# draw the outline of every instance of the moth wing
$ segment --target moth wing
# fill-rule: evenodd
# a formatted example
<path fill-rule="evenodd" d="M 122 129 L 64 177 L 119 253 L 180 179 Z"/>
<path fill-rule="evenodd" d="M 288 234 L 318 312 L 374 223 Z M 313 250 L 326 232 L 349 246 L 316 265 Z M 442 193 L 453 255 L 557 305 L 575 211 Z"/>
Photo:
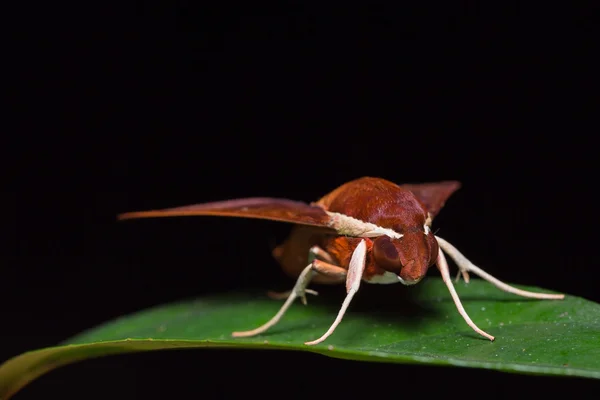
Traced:
<path fill-rule="evenodd" d="M 320 207 L 310 205 L 302 202 L 276 198 L 260 198 L 256 197 L 205 203 L 162 209 L 145 211 L 129 212 L 118 215 L 119 220 L 146 218 L 192 216 L 221 216 L 264 219 L 306 225 L 322 227 L 328 227 L 329 215 Z"/>
<path fill-rule="evenodd" d="M 410 191 L 424 204 L 431 216 L 431 219 L 435 217 L 443 207 L 446 201 L 454 192 L 460 188 L 461 184 L 457 181 L 444 181 L 440 182 L 419 184 L 409 184 L 401 185 L 401 187 Z"/>

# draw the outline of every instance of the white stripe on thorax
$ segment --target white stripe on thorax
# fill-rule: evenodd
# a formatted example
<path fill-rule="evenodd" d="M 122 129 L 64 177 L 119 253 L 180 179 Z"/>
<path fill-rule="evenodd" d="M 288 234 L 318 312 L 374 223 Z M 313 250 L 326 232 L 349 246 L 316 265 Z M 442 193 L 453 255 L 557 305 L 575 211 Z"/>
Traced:
<path fill-rule="evenodd" d="M 388 236 L 395 239 L 400 239 L 403 235 L 389 228 L 384 228 L 374 224 L 370 223 L 339 213 L 326 211 L 330 218 L 328 226 L 336 230 L 341 235 L 357 237 L 375 237 L 387 235 Z"/>

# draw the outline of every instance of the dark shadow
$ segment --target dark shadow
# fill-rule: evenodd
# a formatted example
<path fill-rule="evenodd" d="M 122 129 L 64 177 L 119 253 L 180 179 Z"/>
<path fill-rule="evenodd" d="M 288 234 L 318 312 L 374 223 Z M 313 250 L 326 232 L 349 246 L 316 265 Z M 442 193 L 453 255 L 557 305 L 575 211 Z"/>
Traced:
<path fill-rule="evenodd" d="M 393 285 L 371 285 L 363 283 L 354 298 L 346 315 L 361 314 L 368 317 L 375 324 L 398 326 L 407 331 L 418 333 L 423 322 L 427 320 L 444 319 L 445 315 L 437 305 L 443 303 L 451 303 L 454 309 L 453 302 L 449 295 L 444 297 L 441 303 L 429 300 L 424 302 L 422 292 L 425 288 L 420 285 L 411 286 Z M 331 323 L 335 319 L 346 293 L 343 285 L 330 286 L 326 285 L 311 285 L 312 289 L 318 291 L 318 296 L 307 295 L 308 304 L 304 306 L 298 301 L 291 307 L 317 307 L 327 312 L 331 317 Z M 461 295 L 462 304 L 468 309 L 470 302 L 487 301 L 507 303 L 547 301 L 551 300 L 533 299 L 509 294 L 499 291 L 488 296 L 474 295 Z M 262 335 L 267 339 L 270 334 L 282 333 L 294 331 L 310 330 L 312 334 L 315 321 L 308 318 L 306 320 L 288 321 L 283 325 L 276 325 Z M 473 339 L 488 340 L 473 332 L 456 332 L 463 336 Z M 266 291 L 259 294 L 267 298 Z M 307 337 L 306 340 L 311 340 L 316 338 Z M 323 326 L 324 332 L 328 326 Z"/>
<path fill-rule="evenodd" d="M 346 316 L 353 314 L 365 314 L 377 324 L 386 325 L 391 324 L 399 326 L 406 330 L 417 332 L 422 321 L 426 318 L 443 318 L 436 308 L 418 302 L 416 294 L 421 289 L 417 287 L 406 287 L 398 285 L 361 285 L 359 292 L 355 296 Z M 319 292 L 318 296 L 307 295 L 308 303 L 306 307 L 318 307 L 331 315 L 331 323 L 335 319 L 345 295 L 345 288 L 341 286 L 314 285 L 311 287 Z M 267 339 L 269 334 L 282 333 L 292 331 L 313 330 L 314 321 L 308 319 L 304 321 L 286 322 L 285 327 L 281 325 L 273 327 L 263 334 Z M 299 301 L 291 307 L 304 307 Z M 311 340 L 316 338 L 307 337 L 306 340 Z"/>

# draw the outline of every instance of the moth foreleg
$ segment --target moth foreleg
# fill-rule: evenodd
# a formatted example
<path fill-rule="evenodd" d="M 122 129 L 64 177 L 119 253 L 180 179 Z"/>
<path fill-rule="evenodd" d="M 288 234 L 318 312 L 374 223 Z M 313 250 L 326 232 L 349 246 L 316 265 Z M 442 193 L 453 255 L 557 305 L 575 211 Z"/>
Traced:
<path fill-rule="evenodd" d="M 479 328 L 471 319 L 468 315 L 462 304 L 458 295 L 452 283 L 447 262 L 444 255 L 443 251 L 440 249 L 436 263 L 444 281 L 458 310 L 460 314 L 468 325 L 474 330 L 481 335 L 493 341 L 494 337 Z"/>
<path fill-rule="evenodd" d="M 304 343 L 307 345 L 313 345 L 321 343 L 331 335 L 342 320 L 345 313 L 353 297 L 359 289 L 365 267 L 367 249 L 365 240 L 361 240 L 361 241 L 354 251 L 351 258 L 346 276 L 346 288 L 347 294 L 335 320 L 326 333 L 316 340 Z"/>
<path fill-rule="evenodd" d="M 471 272 L 477 275 L 491 283 L 501 290 L 521 296 L 530 298 L 543 299 L 563 299 L 565 294 L 557 294 L 539 293 L 522 290 L 509 285 L 499 280 L 475 265 L 469 260 L 452 245 L 448 242 L 441 238 L 436 236 L 438 242 L 441 249 L 447 253 L 452 258 L 459 268 L 460 271 Z"/>

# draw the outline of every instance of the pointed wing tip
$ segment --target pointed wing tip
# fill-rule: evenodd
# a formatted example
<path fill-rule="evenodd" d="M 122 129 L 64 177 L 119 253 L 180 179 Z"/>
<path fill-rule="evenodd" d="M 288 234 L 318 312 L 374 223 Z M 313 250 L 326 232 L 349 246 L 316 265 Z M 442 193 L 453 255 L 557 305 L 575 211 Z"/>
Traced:
<path fill-rule="evenodd" d="M 462 183 L 459 181 L 454 180 L 451 180 L 447 181 L 443 181 L 442 184 L 444 184 L 454 191 L 455 191 L 462 187 Z"/>
<path fill-rule="evenodd" d="M 462 186 L 461 182 L 454 180 L 448 180 L 446 181 L 442 181 L 419 184 L 413 184 L 401 185 L 405 188 L 411 191 L 426 207 L 427 211 L 431 214 L 432 218 L 436 216 L 444 205 L 447 199 Z"/>
<path fill-rule="evenodd" d="M 117 221 L 119 221 L 131 219 L 135 219 L 136 217 L 137 212 L 125 212 L 127 213 L 122 213 L 117 215 L 116 217 Z"/>
<path fill-rule="evenodd" d="M 162 213 L 158 212 L 150 211 L 138 211 L 134 212 L 130 212 L 122 213 L 117 215 L 117 219 L 118 221 L 143 218 L 156 217 L 163 216 Z"/>
<path fill-rule="evenodd" d="M 121 213 L 123 214 L 118 214 L 116 217 L 117 221 L 119 221 L 131 219 L 135 218 L 135 213 Z"/>
<path fill-rule="evenodd" d="M 446 186 L 446 191 L 447 195 L 446 196 L 446 200 L 457 191 L 462 187 L 462 183 L 460 181 L 456 181 L 452 180 L 453 181 L 446 181 L 442 183 Z"/>

